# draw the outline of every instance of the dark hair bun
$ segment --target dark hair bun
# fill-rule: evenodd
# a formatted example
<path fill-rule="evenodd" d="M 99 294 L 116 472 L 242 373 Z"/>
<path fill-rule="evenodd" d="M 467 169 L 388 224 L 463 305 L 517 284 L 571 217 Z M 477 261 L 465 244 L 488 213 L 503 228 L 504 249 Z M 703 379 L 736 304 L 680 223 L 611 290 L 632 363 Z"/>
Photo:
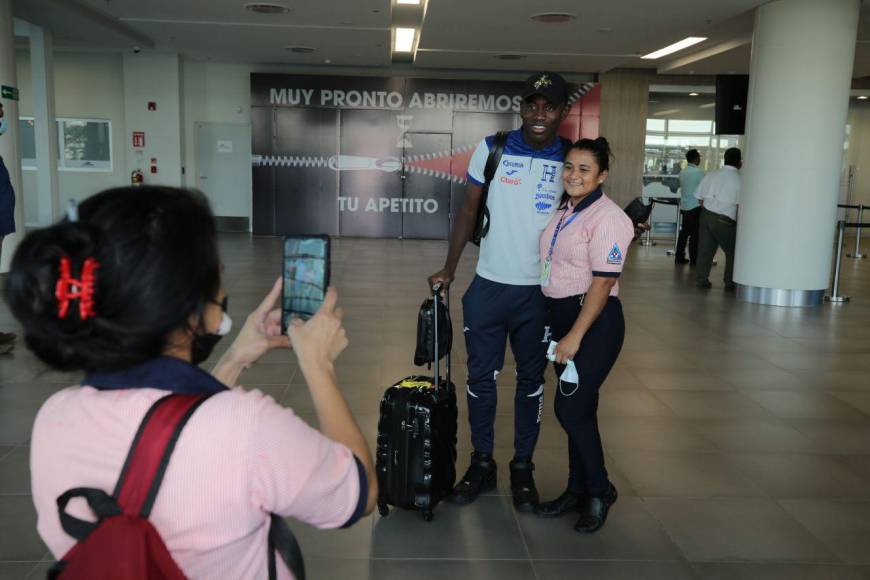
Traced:
<path fill-rule="evenodd" d="M 127 367 L 161 355 L 169 332 L 186 324 L 189 317 L 217 294 L 220 281 L 215 229 L 211 212 L 204 198 L 190 192 L 170 188 L 142 187 L 110 190 L 93 196 L 80 205 L 78 222 L 62 221 L 52 226 L 36 230 L 27 235 L 17 248 L 5 286 L 5 296 L 14 315 L 24 328 L 26 345 L 41 359 L 58 370 L 113 370 Z M 59 303 L 55 293 L 62 257 L 70 258 L 72 279 L 80 279 L 85 259 L 92 258 L 98 262 L 94 287 L 94 316 L 81 319 L 79 298 L 71 300 L 65 318 L 59 318 Z"/>
<path fill-rule="evenodd" d="M 596 159 L 599 167 L 599 171 L 609 171 L 609 166 L 612 155 L 610 146 L 606 138 L 602 137 L 598 137 L 595 139 L 590 139 L 586 138 L 578 140 L 570 149 L 584 150 L 591 152 Z"/>

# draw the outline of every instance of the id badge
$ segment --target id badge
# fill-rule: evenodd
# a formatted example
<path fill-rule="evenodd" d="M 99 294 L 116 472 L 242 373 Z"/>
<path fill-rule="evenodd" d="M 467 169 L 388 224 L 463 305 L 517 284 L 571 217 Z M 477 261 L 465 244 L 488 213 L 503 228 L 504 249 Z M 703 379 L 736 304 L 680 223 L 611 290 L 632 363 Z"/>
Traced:
<path fill-rule="evenodd" d="M 551 260 L 545 260 L 542 264 L 540 279 L 540 283 L 542 287 L 548 287 L 550 282 L 551 266 Z"/>

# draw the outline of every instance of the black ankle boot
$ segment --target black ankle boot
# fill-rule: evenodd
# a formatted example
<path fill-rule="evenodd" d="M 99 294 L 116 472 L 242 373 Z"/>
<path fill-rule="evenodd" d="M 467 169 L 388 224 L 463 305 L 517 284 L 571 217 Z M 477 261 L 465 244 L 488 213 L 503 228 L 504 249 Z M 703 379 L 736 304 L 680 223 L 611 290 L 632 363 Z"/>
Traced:
<path fill-rule="evenodd" d="M 475 452 L 472 453 L 470 466 L 464 476 L 454 488 L 449 498 L 451 502 L 462 505 L 470 504 L 477 499 L 481 492 L 496 488 L 497 478 L 497 468 L 496 463 L 491 454 Z"/>
<path fill-rule="evenodd" d="M 573 528 L 578 532 L 583 533 L 593 533 L 602 527 L 606 521 L 609 509 L 616 502 L 618 495 L 616 488 L 612 483 L 608 483 L 608 488 L 603 494 L 589 497 L 583 504 L 580 510 L 580 517 Z"/>
<path fill-rule="evenodd" d="M 531 461 L 523 461 L 515 459 L 510 464 L 511 489 L 513 498 L 513 504 L 516 509 L 523 512 L 529 512 L 534 511 L 540 501 L 533 477 L 534 465 Z"/>
<path fill-rule="evenodd" d="M 535 511 L 538 516 L 544 518 L 554 518 L 562 516 L 566 513 L 578 511 L 584 499 L 582 495 L 567 490 L 557 498 L 548 502 L 539 504 Z"/>

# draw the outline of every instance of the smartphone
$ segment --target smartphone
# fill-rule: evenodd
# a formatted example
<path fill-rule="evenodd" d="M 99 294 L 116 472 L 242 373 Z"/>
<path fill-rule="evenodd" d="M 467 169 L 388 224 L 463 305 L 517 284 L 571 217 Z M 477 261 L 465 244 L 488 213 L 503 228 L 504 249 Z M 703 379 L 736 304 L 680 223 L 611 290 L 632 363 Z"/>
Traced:
<path fill-rule="evenodd" d="M 315 314 L 322 305 L 329 284 L 330 268 L 330 240 L 328 236 L 288 236 L 284 238 L 283 251 L 282 278 L 283 282 L 282 301 L 282 329 L 285 333 L 291 320 L 296 317 L 306 320 Z"/>

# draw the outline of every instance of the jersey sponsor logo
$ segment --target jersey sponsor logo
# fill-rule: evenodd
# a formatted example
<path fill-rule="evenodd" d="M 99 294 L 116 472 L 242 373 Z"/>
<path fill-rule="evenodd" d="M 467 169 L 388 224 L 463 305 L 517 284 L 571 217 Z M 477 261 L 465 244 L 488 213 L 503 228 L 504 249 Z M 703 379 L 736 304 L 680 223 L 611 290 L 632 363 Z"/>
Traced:
<path fill-rule="evenodd" d="M 540 181 L 543 182 L 555 183 L 556 176 L 558 167 L 556 165 L 542 164 L 542 175 Z"/>
<path fill-rule="evenodd" d="M 504 173 L 508 176 L 512 176 L 516 174 L 520 170 L 514 169 L 512 169 L 507 171 Z"/>
<path fill-rule="evenodd" d="M 500 182 L 505 184 L 514 186 L 518 186 L 522 184 L 522 178 L 514 178 L 503 176 L 500 177 Z"/>
<path fill-rule="evenodd" d="M 618 246 L 618 244 L 614 243 L 613 247 L 608 255 L 607 259 L 607 263 L 613 265 L 621 265 L 623 261 L 623 256 L 621 251 Z"/>
<path fill-rule="evenodd" d="M 540 213 L 548 213 L 553 206 L 553 204 L 545 201 L 538 201 L 535 205 L 536 210 Z"/>
<path fill-rule="evenodd" d="M 539 190 L 535 195 L 535 201 L 541 200 L 545 200 L 554 201 L 555 199 L 555 194 L 551 192 L 543 192 Z"/>
<path fill-rule="evenodd" d="M 520 161 L 511 161 L 505 158 L 502 162 L 502 166 L 507 168 L 511 168 L 520 169 L 524 168 L 524 162 Z"/>

